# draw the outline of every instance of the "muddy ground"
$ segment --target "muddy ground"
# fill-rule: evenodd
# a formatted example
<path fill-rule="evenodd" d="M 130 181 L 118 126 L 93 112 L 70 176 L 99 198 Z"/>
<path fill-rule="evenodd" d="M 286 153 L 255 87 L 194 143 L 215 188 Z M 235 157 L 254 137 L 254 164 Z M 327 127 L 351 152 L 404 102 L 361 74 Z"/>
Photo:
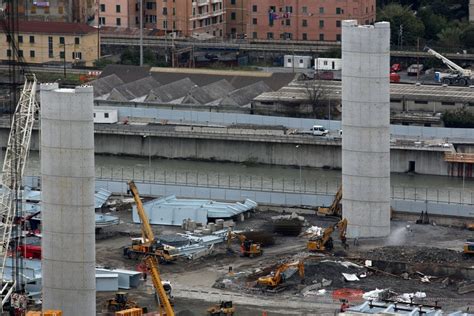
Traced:
<path fill-rule="evenodd" d="M 259 289 L 253 290 L 254 284 L 248 280 L 248 276 L 262 270 L 268 269 L 282 262 L 293 260 L 307 254 L 305 247 L 307 239 L 300 237 L 275 236 L 275 244 L 264 249 L 264 254 L 260 257 L 250 259 L 241 257 L 237 254 L 229 255 L 223 245 L 216 248 L 213 255 L 193 261 L 182 259 L 175 263 L 159 266 L 162 277 L 172 282 L 175 299 L 175 309 L 178 313 L 183 310 L 183 315 L 190 315 L 190 310 L 196 315 L 206 315 L 206 308 L 222 300 L 233 300 L 237 307 L 237 315 L 261 315 L 263 311 L 267 311 L 268 315 L 333 315 L 340 304 L 338 298 L 333 298 L 331 294 L 304 297 L 300 291 L 305 286 L 309 285 L 308 281 L 303 285 L 296 279 L 293 286 L 277 294 L 268 293 Z M 335 243 L 334 253 L 351 257 L 365 258 L 370 256 L 374 259 L 397 259 L 414 260 L 419 252 L 424 249 L 423 257 L 429 256 L 430 250 L 423 248 L 428 246 L 443 249 L 451 249 L 459 253 L 464 240 L 473 237 L 473 233 L 462 229 L 429 225 L 418 225 L 395 220 L 392 224 L 392 234 L 387 238 L 359 240 L 357 246 L 349 239 L 350 249 L 345 251 L 337 238 L 337 232 L 334 233 Z M 468 307 L 474 309 L 474 293 L 459 295 L 456 290 L 460 279 L 452 278 L 446 282 L 446 278 L 432 279 L 430 283 L 422 283 L 417 275 L 410 275 L 411 280 L 405 280 L 399 276 L 369 271 L 367 278 L 356 283 L 347 283 L 338 275 L 334 277 L 333 285 L 325 287 L 329 291 L 344 288 L 361 289 L 365 291 L 389 287 L 392 290 L 401 293 L 421 291 L 426 292 L 428 298 L 422 302 L 431 303 L 436 300 L 447 310 L 464 310 Z M 96 259 L 98 265 L 117 268 L 136 269 L 139 262 L 122 258 L 122 248 L 130 243 L 129 235 L 139 235 L 140 231 L 139 225 L 131 223 L 131 212 L 124 207 L 119 211 L 112 214 L 121 217 L 122 224 L 104 229 L 98 236 L 96 244 Z M 268 219 L 276 213 L 270 211 L 254 213 L 250 219 L 236 224 L 236 229 L 272 230 Z M 129 291 L 131 297 L 150 309 L 155 308 L 152 286 L 149 279 L 147 285 Z M 241 275 L 246 280 L 241 287 L 228 289 L 214 288 L 215 281 L 226 276 L 230 266 L 237 275 Z M 304 215 L 305 219 L 312 225 L 326 227 L 337 220 L 313 215 Z M 183 231 L 178 227 L 152 226 L 156 234 L 171 234 Z M 113 297 L 114 293 L 98 293 L 97 303 L 99 311 L 103 310 L 103 305 L 106 298 Z M 449 261 L 448 264 L 474 266 L 474 260 Z M 330 275 L 330 271 L 322 272 L 315 269 L 312 274 L 326 274 L 322 276 L 314 275 L 308 277 L 313 280 Z M 402 246 L 397 248 L 385 248 L 377 253 L 379 247 Z M 441 257 L 438 262 L 432 264 L 444 264 L 446 260 Z M 235 242 L 233 248 L 238 252 L 239 245 Z M 328 257 L 329 261 L 340 257 Z M 409 254 L 405 254 L 402 249 L 406 249 Z M 402 252 L 404 257 L 397 256 Z"/>

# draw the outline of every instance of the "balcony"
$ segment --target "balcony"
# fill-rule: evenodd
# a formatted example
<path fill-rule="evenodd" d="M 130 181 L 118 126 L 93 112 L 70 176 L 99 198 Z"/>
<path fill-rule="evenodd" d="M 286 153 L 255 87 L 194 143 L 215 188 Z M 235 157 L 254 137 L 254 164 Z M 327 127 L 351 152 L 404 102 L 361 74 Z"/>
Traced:
<path fill-rule="evenodd" d="M 212 17 L 223 15 L 226 12 L 223 10 L 216 10 L 218 11 L 209 12 L 205 12 L 200 14 L 196 14 L 196 15 L 190 17 L 190 20 L 197 20 Z"/>
<path fill-rule="evenodd" d="M 198 6 L 208 5 L 210 2 L 210 0 L 198 0 L 196 1 Z"/>

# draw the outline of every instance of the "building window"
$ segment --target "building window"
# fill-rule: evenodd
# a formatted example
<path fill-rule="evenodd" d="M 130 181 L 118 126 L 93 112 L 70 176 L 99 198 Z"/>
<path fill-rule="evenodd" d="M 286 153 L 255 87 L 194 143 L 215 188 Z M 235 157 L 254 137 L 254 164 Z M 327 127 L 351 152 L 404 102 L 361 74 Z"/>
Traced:
<path fill-rule="evenodd" d="M 9 42 L 11 41 L 11 36 L 10 35 L 6 35 L 6 41 Z"/>
<path fill-rule="evenodd" d="M 258 9 L 257 5 L 253 5 L 252 7 L 252 11 L 255 12 L 259 11 L 258 10 Z"/>
<path fill-rule="evenodd" d="M 120 5 L 116 5 L 116 13 L 120 13 L 121 11 L 121 6 Z"/>
<path fill-rule="evenodd" d="M 177 9 L 173 8 L 172 13 L 173 16 L 177 15 L 176 14 L 176 10 Z"/>
<path fill-rule="evenodd" d="M 58 8 L 58 12 L 59 14 L 63 14 L 64 10 L 63 6 L 59 6 Z"/>
<path fill-rule="evenodd" d="M 34 50 L 30 50 L 30 58 L 35 58 L 35 51 Z"/>
<path fill-rule="evenodd" d="M 319 12 L 320 14 L 324 14 L 324 7 L 320 7 L 319 10 Z"/>
<path fill-rule="evenodd" d="M 167 9 L 165 6 L 162 11 L 163 16 L 164 15 L 167 15 Z"/>
<path fill-rule="evenodd" d="M 18 57 L 20 57 L 20 58 L 24 56 L 23 54 L 23 50 L 18 50 Z"/>
<path fill-rule="evenodd" d="M 12 52 L 9 48 L 7 51 L 7 57 L 12 57 Z"/>
<path fill-rule="evenodd" d="M 61 51 L 59 55 L 60 59 L 64 59 L 65 57 L 65 52 L 63 51 Z"/>
<path fill-rule="evenodd" d="M 286 19 L 286 25 L 289 26 L 291 25 L 291 20 L 290 19 Z"/>
<path fill-rule="evenodd" d="M 23 36 L 19 35 L 18 37 L 18 41 L 19 43 L 23 43 Z"/>
<path fill-rule="evenodd" d="M 324 28 L 324 20 L 320 20 L 319 22 L 319 26 L 320 28 Z"/>
<path fill-rule="evenodd" d="M 65 41 L 64 37 L 59 37 L 59 42 L 60 44 L 64 44 L 65 42 Z"/>
<path fill-rule="evenodd" d="M 109 113 L 104 113 L 104 118 L 109 118 Z"/>
<path fill-rule="evenodd" d="M 168 25 L 167 20 L 164 20 L 163 23 L 163 27 L 166 31 L 168 29 Z"/>
<path fill-rule="evenodd" d="M 105 17 L 99 17 L 99 25 L 105 25 L 106 24 L 106 20 Z"/>
<path fill-rule="evenodd" d="M 307 34 L 307 33 L 302 33 L 302 39 L 306 41 L 307 39 L 308 41 Z"/>
<path fill-rule="evenodd" d="M 236 20 L 236 13 L 235 12 L 231 12 L 231 20 Z"/>
<path fill-rule="evenodd" d="M 307 14 L 308 12 L 308 10 L 306 6 L 303 6 L 302 8 L 302 12 L 303 14 Z"/>
<path fill-rule="evenodd" d="M 325 37 L 323 33 L 320 33 L 319 38 L 320 41 L 324 41 L 325 39 Z"/>
<path fill-rule="evenodd" d="M 231 5 L 235 5 L 236 4 L 236 0 L 231 0 Z"/>
<path fill-rule="evenodd" d="M 253 18 L 252 21 L 253 21 L 253 25 L 257 25 L 258 23 L 257 18 Z"/>
<path fill-rule="evenodd" d="M 121 18 L 116 18 L 116 25 L 119 26 L 121 25 Z"/>
<path fill-rule="evenodd" d="M 73 52 L 72 54 L 72 58 L 75 60 L 81 60 L 82 58 L 82 53 L 80 52 Z"/>
<path fill-rule="evenodd" d="M 252 37 L 255 39 L 257 39 L 257 32 L 253 32 Z"/>
<path fill-rule="evenodd" d="M 53 37 L 49 36 L 51 37 L 48 37 L 48 57 L 50 58 L 54 58 L 53 49 Z"/>
<path fill-rule="evenodd" d="M 337 34 L 336 37 L 336 41 L 341 41 L 341 34 Z"/>
<path fill-rule="evenodd" d="M 29 36 L 29 42 L 31 43 L 35 43 L 35 37 L 33 36 Z"/>
<path fill-rule="evenodd" d="M 105 12 L 106 8 L 105 9 L 105 4 L 100 4 L 100 10 L 101 12 Z"/>
<path fill-rule="evenodd" d="M 292 6 L 286 6 L 285 8 L 285 12 L 288 13 L 293 13 Z"/>
<path fill-rule="evenodd" d="M 338 15 L 343 13 L 343 10 L 340 8 L 336 8 L 336 14 L 338 14 Z"/>
<path fill-rule="evenodd" d="M 302 25 L 303 27 L 307 27 L 308 25 L 307 20 L 305 19 L 302 20 Z"/>
<path fill-rule="evenodd" d="M 274 36 L 272 32 L 268 32 L 267 35 L 267 39 L 271 40 L 274 39 Z"/>
<path fill-rule="evenodd" d="M 341 22 L 342 21 L 338 20 L 336 22 L 336 27 L 340 28 L 341 26 Z"/>
<path fill-rule="evenodd" d="M 79 45 L 80 43 L 80 38 L 79 37 L 75 37 L 75 45 Z"/>

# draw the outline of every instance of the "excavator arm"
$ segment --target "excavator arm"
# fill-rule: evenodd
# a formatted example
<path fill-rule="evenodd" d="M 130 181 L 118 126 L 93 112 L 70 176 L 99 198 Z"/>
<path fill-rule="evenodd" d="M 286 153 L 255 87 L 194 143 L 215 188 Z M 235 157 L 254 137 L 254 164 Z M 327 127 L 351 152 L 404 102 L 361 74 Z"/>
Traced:
<path fill-rule="evenodd" d="M 342 195 L 342 185 L 341 185 L 338 190 L 336 194 L 334 199 L 329 208 L 327 207 L 319 207 L 317 211 L 317 214 L 321 216 L 336 216 L 340 218 L 342 217 L 342 209 L 341 205 Z"/>
<path fill-rule="evenodd" d="M 273 276 L 261 277 L 258 279 L 257 283 L 261 285 L 265 285 L 271 287 L 275 287 L 282 283 L 282 273 L 286 271 L 288 269 L 292 267 L 297 267 L 301 279 L 304 279 L 304 261 L 300 261 L 291 263 L 285 263 L 278 267 Z"/>
<path fill-rule="evenodd" d="M 129 181 L 128 183 L 130 191 L 133 197 L 137 207 L 137 212 L 139 216 L 141 222 L 141 226 L 142 232 L 144 239 L 144 243 L 151 242 L 155 240 L 154 234 L 150 225 L 148 217 L 145 212 L 139 195 L 138 190 L 134 182 L 133 181 Z"/>
<path fill-rule="evenodd" d="M 160 316 L 174 316 L 175 314 L 170 302 L 167 294 L 163 286 L 158 268 L 158 264 L 157 259 L 153 256 L 149 256 L 145 258 L 145 263 L 150 271 L 154 287 L 158 295 L 160 302 L 160 308 L 163 307 L 165 314 L 160 312 Z"/>

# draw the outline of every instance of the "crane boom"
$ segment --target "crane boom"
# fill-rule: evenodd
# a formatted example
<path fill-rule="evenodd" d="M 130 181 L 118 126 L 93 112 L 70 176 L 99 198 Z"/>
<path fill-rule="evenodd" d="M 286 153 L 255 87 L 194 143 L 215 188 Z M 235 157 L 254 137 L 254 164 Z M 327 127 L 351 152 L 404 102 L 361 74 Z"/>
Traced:
<path fill-rule="evenodd" d="M 432 49 L 428 47 L 425 47 L 425 50 L 430 54 L 439 59 L 450 69 L 463 76 L 469 77 L 473 74 L 471 70 L 467 70 L 461 67 L 449 59 L 440 54 Z"/>
<path fill-rule="evenodd" d="M 149 243 L 154 242 L 155 239 L 148 217 L 145 212 L 139 195 L 138 190 L 134 182 L 129 180 L 128 184 L 133 197 L 137 207 L 137 212 L 141 221 L 142 225 L 141 226 L 143 236 L 145 240 L 143 241 L 144 243 L 151 242 Z"/>
<path fill-rule="evenodd" d="M 165 290 L 163 286 L 158 268 L 158 263 L 155 256 L 148 256 L 145 258 L 145 262 L 151 274 L 153 284 L 158 295 L 160 301 L 160 305 L 164 307 L 165 314 L 160 313 L 160 316 L 174 316 L 175 314 Z"/>
<path fill-rule="evenodd" d="M 26 79 L 13 117 L 10 133 L 3 166 L 1 182 L 3 191 L 0 194 L 0 216 L 1 220 L 0 225 L 0 255 L 1 259 L 0 274 L 1 280 L 3 280 L 5 266 L 9 248 L 12 230 L 14 225 L 14 204 L 19 195 L 22 183 L 22 179 L 24 172 L 29 151 L 32 131 L 35 118 L 35 114 L 38 109 L 38 105 L 36 101 L 36 79 L 33 75 L 32 79 Z M 2 302 L 6 301 L 6 297 L 3 297 Z"/>

